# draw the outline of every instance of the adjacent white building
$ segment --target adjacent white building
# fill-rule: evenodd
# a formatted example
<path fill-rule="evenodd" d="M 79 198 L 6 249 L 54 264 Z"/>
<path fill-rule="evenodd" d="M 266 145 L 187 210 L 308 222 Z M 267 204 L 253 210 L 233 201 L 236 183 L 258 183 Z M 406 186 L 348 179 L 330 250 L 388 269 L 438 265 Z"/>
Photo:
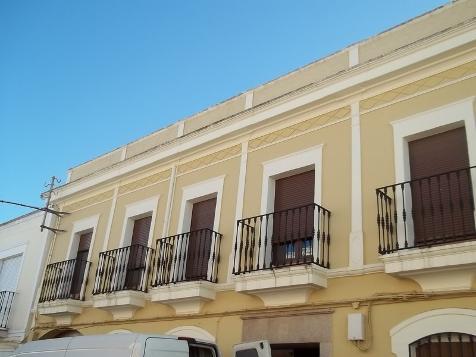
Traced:
<path fill-rule="evenodd" d="M 33 318 L 33 313 L 36 302 L 36 292 L 41 278 L 49 248 L 49 233 L 46 229 L 41 233 L 40 228 L 44 213 L 40 211 L 35 211 L 0 224 L 0 357 L 9 355 L 25 338 L 29 332 Z"/>

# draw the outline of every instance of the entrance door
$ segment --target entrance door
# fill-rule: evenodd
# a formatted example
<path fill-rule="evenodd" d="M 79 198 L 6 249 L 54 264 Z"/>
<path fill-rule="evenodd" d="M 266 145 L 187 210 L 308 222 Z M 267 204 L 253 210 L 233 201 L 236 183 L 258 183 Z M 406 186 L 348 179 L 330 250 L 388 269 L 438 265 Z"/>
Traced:
<path fill-rule="evenodd" d="M 79 300 L 81 297 L 81 291 L 87 266 L 87 260 L 91 242 L 93 232 L 80 234 L 78 248 L 73 274 L 70 292 L 70 298 Z"/>
<path fill-rule="evenodd" d="M 412 203 L 412 215 L 414 223 L 415 237 L 415 244 L 436 243 L 440 241 L 457 240 L 469 235 L 474 235 L 475 228 L 473 210 L 470 203 L 472 198 L 470 171 L 447 172 L 468 168 L 469 162 L 465 130 L 463 127 L 409 142 L 409 157 L 411 177 Z"/>
<path fill-rule="evenodd" d="M 136 290 L 140 288 L 146 267 L 147 260 L 148 244 L 151 222 L 151 215 L 143 218 L 137 219 L 134 222 L 131 244 L 127 261 L 127 272 L 125 282 L 125 288 L 127 289 Z"/>
<path fill-rule="evenodd" d="M 273 221 L 273 233 L 272 237 L 273 259 L 273 265 L 278 266 L 290 264 L 297 264 L 312 260 L 312 248 L 314 224 L 314 193 L 315 171 L 311 170 L 303 173 L 276 180 L 275 185 L 275 195 Z"/>
<path fill-rule="evenodd" d="M 192 213 L 188 246 L 186 272 L 186 280 L 192 280 L 207 279 L 208 268 L 208 264 L 210 256 L 210 252 L 212 241 L 212 232 L 214 225 L 216 202 L 216 198 L 212 198 L 210 199 L 194 203 L 192 209 Z"/>

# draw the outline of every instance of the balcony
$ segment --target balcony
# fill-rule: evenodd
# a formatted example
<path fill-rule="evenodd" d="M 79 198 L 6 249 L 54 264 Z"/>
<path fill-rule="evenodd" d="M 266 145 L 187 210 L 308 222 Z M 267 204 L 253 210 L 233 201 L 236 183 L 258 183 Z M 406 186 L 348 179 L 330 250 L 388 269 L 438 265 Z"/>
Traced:
<path fill-rule="evenodd" d="M 327 270 L 330 266 L 329 258 L 330 236 L 330 211 L 317 204 L 312 204 L 244 219 L 237 221 L 237 235 L 235 241 L 233 271 L 235 275 L 235 290 L 256 295 L 262 299 L 266 306 L 276 306 L 284 304 L 305 303 L 313 290 L 327 286 Z"/>
<path fill-rule="evenodd" d="M 8 321 L 12 307 L 14 299 L 15 293 L 11 291 L 1 291 L 0 294 L 0 330 L 6 330 Z"/>
<path fill-rule="evenodd" d="M 470 289 L 476 274 L 476 251 L 475 202 L 474 194 L 476 185 L 476 167 L 474 166 L 383 187 L 376 190 L 377 200 L 377 220 L 379 240 L 378 249 L 385 266 L 385 272 L 413 279 L 418 282 L 424 291 Z"/>
<path fill-rule="evenodd" d="M 101 252 L 99 256 L 99 261 L 93 293 L 93 306 L 99 308 L 106 310 L 112 313 L 114 319 L 120 320 L 131 318 L 137 309 L 144 306 L 148 284 L 153 252 L 153 249 L 142 245 L 132 245 L 127 247 Z"/>
<path fill-rule="evenodd" d="M 217 280 L 221 234 L 209 229 L 202 229 L 176 235 L 157 240 L 156 247 L 156 263 L 154 267 L 154 275 L 151 292 L 151 300 L 168 304 L 175 308 L 176 314 L 183 314 L 198 313 L 205 302 L 215 299 L 215 284 Z"/>
<path fill-rule="evenodd" d="M 81 301 L 84 300 L 84 291 L 89 270 L 90 262 L 83 260 L 74 259 L 70 260 L 49 264 L 46 269 L 39 301 L 38 310 L 40 314 L 50 316 L 55 318 L 58 325 L 66 325 L 70 324 L 73 317 L 82 312 L 82 305 Z"/>

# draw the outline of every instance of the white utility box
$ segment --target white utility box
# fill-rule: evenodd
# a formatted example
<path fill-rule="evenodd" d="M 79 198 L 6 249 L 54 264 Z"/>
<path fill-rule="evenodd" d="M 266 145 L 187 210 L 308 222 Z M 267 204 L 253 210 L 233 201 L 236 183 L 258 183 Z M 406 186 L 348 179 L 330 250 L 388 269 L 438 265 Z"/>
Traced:
<path fill-rule="evenodd" d="M 352 314 L 348 314 L 348 340 L 355 341 L 360 341 L 365 339 L 365 318 L 364 314 L 360 313 L 350 313 Z"/>

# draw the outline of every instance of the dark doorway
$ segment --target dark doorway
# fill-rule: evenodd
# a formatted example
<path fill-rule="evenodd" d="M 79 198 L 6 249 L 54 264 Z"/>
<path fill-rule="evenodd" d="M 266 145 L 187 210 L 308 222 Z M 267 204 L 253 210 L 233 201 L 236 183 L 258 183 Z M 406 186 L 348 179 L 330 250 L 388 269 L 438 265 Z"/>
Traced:
<path fill-rule="evenodd" d="M 320 353 L 319 344 L 317 343 L 297 343 L 295 344 L 271 344 L 272 357 L 319 357 Z"/>

